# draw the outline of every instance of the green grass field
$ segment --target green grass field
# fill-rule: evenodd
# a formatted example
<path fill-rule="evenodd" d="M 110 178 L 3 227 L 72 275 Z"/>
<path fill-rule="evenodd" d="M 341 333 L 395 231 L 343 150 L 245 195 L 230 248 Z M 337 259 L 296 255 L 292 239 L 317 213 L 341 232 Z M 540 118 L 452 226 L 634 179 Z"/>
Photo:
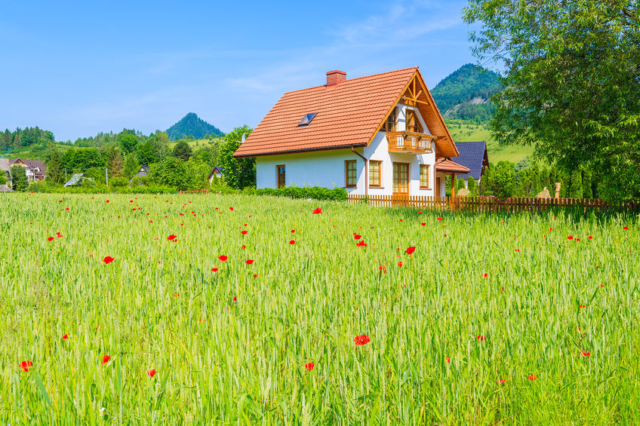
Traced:
<path fill-rule="evenodd" d="M 484 124 L 476 125 L 469 121 L 463 120 L 447 120 L 447 126 L 455 142 L 486 141 L 489 160 L 491 163 L 496 164 L 501 161 L 509 161 L 515 163 L 526 157 L 531 157 L 533 154 L 533 148 L 529 147 L 515 146 L 503 146 L 493 139 L 491 133 Z"/>
<path fill-rule="evenodd" d="M 474 216 L 404 209 L 371 208 L 362 205 L 243 196 L 167 195 L 161 196 L 0 194 L 0 331 L 0 424 L 33 424 L 324 424 L 638 424 L 640 420 L 640 317 L 638 217 L 573 218 L 563 215 Z M 365 334 L 371 341 L 357 346 L 354 338 Z"/>

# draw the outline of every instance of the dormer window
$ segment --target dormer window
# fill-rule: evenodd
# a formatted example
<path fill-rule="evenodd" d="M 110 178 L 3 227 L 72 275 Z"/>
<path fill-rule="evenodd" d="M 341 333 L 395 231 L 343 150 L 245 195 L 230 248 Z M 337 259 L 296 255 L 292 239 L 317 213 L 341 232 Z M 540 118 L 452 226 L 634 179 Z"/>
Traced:
<path fill-rule="evenodd" d="M 305 115 L 301 121 L 298 125 L 298 127 L 308 126 L 317 114 L 318 113 L 312 113 Z"/>
<path fill-rule="evenodd" d="M 424 131 L 418 117 L 417 113 L 413 110 L 407 108 L 406 119 L 406 130 L 409 132 L 424 133 Z"/>
<path fill-rule="evenodd" d="M 384 124 L 381 130 L 385 132 L 394 132 L 396 128 L 396 120 L 397 116 L 396 111 L 398 110 L 394 107 Z"/>

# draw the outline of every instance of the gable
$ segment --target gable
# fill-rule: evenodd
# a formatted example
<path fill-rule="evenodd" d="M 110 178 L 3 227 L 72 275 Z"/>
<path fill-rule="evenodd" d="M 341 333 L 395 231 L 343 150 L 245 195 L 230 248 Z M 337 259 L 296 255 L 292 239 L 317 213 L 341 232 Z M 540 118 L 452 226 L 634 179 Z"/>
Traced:
<path fill-rule="evenodd" d="M 467 180 L 469 176 L 473 176 L 475 180 L 480 180 L 484 166 L 488 165 L 486 142 L 459 142 L 457 145 L 460 155 L 456 158 L 456 162 L 470 169 L 470 173 L 459 177 Z"/>

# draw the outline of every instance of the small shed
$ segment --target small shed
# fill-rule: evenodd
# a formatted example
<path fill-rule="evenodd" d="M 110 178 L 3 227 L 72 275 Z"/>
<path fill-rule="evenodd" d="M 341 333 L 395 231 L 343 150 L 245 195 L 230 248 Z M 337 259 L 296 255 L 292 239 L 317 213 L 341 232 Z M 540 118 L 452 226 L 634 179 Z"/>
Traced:
<path fill-rule="evenodd" d="M 208 180 L 211 184 L 213 181 L 214 176 L 218 178 L 219 179 L 221 179 L 224 173 L 223 173 L 222 169 L 217 166 L 215 166 L 211 172 L 208 177 Z"/>

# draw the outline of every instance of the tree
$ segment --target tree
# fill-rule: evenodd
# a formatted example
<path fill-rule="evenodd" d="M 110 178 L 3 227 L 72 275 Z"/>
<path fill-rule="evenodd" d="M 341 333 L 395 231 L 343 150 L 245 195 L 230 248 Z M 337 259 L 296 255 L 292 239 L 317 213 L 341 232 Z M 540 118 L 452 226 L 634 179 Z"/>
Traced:
<path fill-rule="evenodd" d="M 156 161 L 159 162 L 161 161 L 170 154 L 169 144 L 170 140 L 166 132 L 157 131 L 150 140 L 154 147 L 156 154 Z"/>
<path fill-rule="evenodd" d="M 106 151 L 105 155 L 106 159 L 106 163 L 110 176 L 115 178 L 120 176 L 123 167 L 123 163 L 122 156 L 118 147 L 112 144 Z"/>
<path fill-rule="evenodd" d="M 140 169 L 140 165 L 135 155 L 134 154 L 130 154 L 125 157 L 124 168 L 123 166 L 122 174 L 126 179 L 131 179 L 138 173 Z"/>
<path fill-rule="evenodd" d="M 167 157 L 162 162 L 157 164 L 152 168 L 150 170 L 150 179 L 157 184 L 168 186 L 180 190 L 189 190 L 198 189 L 198 180 L 192 168 L 186 162 L 174 157 Z"/>
<path fill-rule="evenodd" d="M 147 165 L 155 163 L 158 161 L 155 148 L 151 141 L 148 141 L 139 145 L 138 148 L 137 155 L 139 163 L 143 165 Z"/>
<path fill-rule="evenodd" d="M 63 183 L 64 179 L 64 172 L 63 167 L 62 158 L 58 151 L 54 149 L 51 153 L 47 165 L 46 178 L 50 181 L 56 183 Z"/>
<path fill-rule="evenodd" d="M 467 186 L 468 184 L 468 187 L 469 191 L 474 192 L 474 191 L 476 188 L 476 182 L 473 176 L 469 176 Z"/>
<path fill-rule="evenodd" d="M 225 138 L 226 140 L 221 147 L 219 153 L 219 164 L 225 173 L 225 179 L 228 185 L 234 188 L 241 189 L 248 187 L 255 187 L 256 177 L 256 171 L 255 158 L 247 158 L 237 159 L 232 156 L 240 146 L 243 134 L 249 136 L 253 130 L 246 125 L 235 128 L 232 132 L 228 133 Z"/>
<path fill-rule="evenodd" d="M 19 192 L 23 192 L 27 190 L 28 186 L 28 182 L 26 174 L 27 169 L 21 166 L 15 165 L 11 167 L 12 183 L 12 190 Z"/>
<path fill-rule="evenodd" d="M 134 152 L 135 149 L 138 143 L 138 138 L 133 134 L 129 133 L 122 135 L 118 138 L 120 146 L 121 146 L 124 152 L 128 154 Z"/>
<path fill-rule="evenodd" d="M 640 87 L 638 83 L 640 58 L 640 12 L 637 0 L 617 0 L 611 1 L 589 0 L 574 1 L 538 0 L 534 2 L 515 0 L 471 0 L 464 12 L 465 22 L 482 26 L 472 34 L 473 52 L 482 61 L 493 59 L 504 68 L 503 91 L 494 97 L 497 108 L 490 125 L 493 134 L 501 143 L 532 145 L 538 155 L 570 172 L 582 166 L 608 171 L 602 177 L 605 181 L 605 197 L 613 199 L 640 199 Z"/>
<path fill-rule="evenodd" d="M 491 186 L 490 188 L 493 195 L 497 197 L 504 198 L 513 196 L 516 188 L 514 164 L 506 161 L 501 161 L 491 171 L 491 178 L 490 182 Z"/>
<path fill-rule="evenodd" d="M 179 141 L 175 146 L 173 150 L 173 157 L 179 158 L 180 159 L 187 162 L 192 155 L 192 151 L 188 143 L 184 141 Z"/>

